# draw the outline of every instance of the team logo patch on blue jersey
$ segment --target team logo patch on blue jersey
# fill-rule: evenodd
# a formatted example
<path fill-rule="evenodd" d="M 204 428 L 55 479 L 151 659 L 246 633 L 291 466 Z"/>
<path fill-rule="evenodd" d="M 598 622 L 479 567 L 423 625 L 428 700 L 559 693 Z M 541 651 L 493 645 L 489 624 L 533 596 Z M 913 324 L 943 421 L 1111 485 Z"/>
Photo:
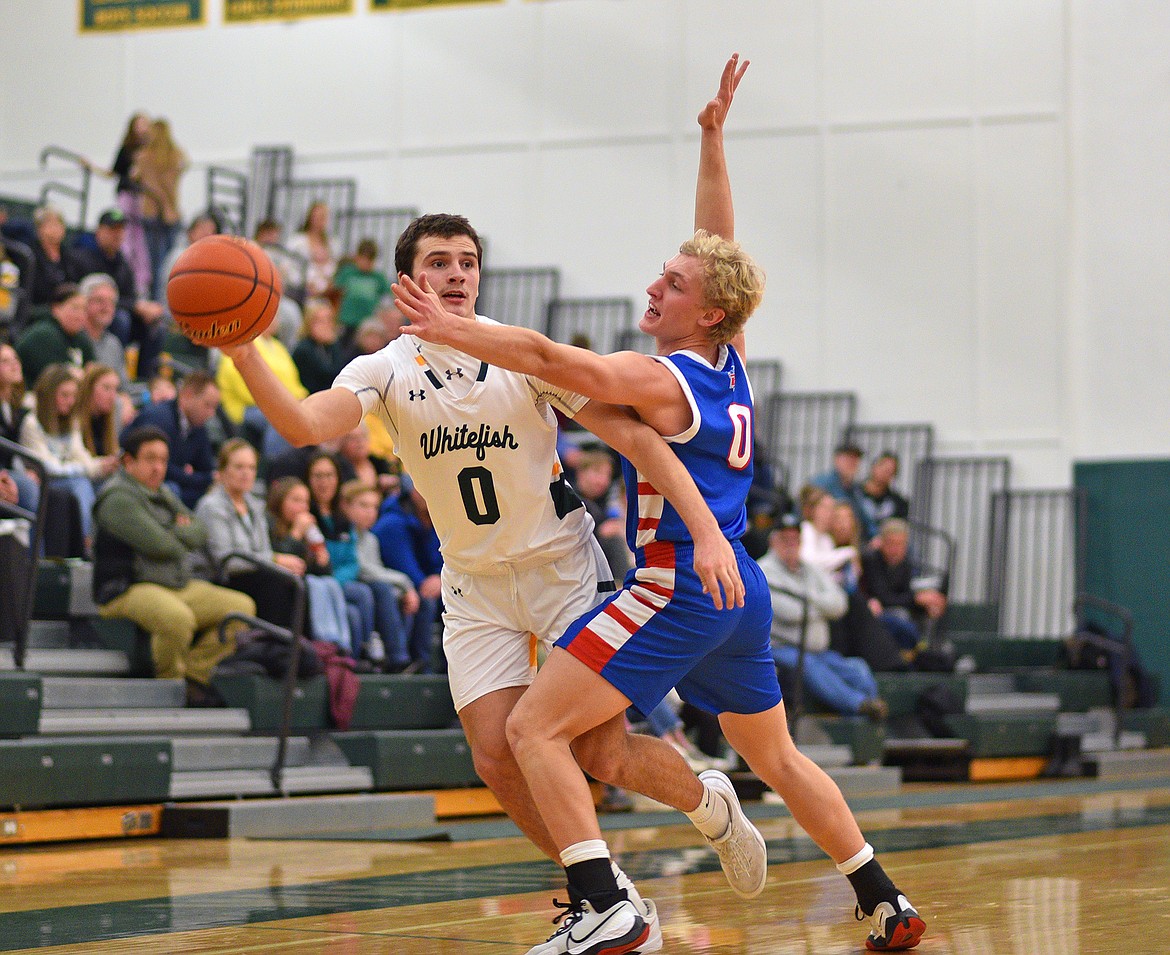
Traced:
<path fill-rule="evenodd" d="M 736 379 L 734 367 L 733 367 L 728 371 L 729 381 L 729 389 L 734 390 L 735 386 Z"/>

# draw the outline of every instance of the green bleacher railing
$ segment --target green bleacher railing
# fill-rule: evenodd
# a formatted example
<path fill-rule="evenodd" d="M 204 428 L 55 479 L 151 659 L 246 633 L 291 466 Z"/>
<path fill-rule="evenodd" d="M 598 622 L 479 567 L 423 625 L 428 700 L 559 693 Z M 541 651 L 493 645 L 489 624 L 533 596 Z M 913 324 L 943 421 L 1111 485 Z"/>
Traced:
<path fill-rule="evenodd" d="M 78 202 L 79 210 L 76 228 L 83 231 L 86 227 L 90 190 L 93 172 L 92 166 L 88 159 L 75 152 L 56 145 L 48 145 L 42 151 L 39 158 L 39 163 L 42 168 L 47 168 L 49 160 L 53 158 L 61 159 L 75 166 L 80 174 L 81 182 L 80 186 L 75 186 L 53 180 L 44 184 L 40 193 L 41 204 L 48 202 L 51 195 L 58 194 Z"/>

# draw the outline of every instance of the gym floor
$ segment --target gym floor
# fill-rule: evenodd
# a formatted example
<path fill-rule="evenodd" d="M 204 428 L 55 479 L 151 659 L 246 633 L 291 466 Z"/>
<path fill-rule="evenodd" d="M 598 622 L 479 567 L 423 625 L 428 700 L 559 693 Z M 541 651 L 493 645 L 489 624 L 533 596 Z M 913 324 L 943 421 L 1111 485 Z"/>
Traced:
<path fill-rule="evenodd" d="M 553 896 L 565 898 L 560 872 L 503 821 L 453 825 L 441 840 L 416 842 L 352 837 L 342 840 L 171 840 L 152 838 L 0 849 L 0 951 L 55 953 L 257 953 L 261 952 L 521 955 L 552 932 Z M 851 804 L 884 865 L 929 923 L 919 952 L 1077 955 L 1170 952 L 1170 776 L 1148 778 L 972 785 L 908 785 L 896 796 L 851 798 Z M 768 840 L 770 869 L 765 893 L 749 902 L 732 895 L 702 838 L 676 813 L 654 812 L 602 817 L 614 855 L 660 911 L 666 953 L 673 955 L 825 955 L 863 950 L 867 925 L 854 921 L 851 889 L 778 805 L 748 802 L 746 808 Z"/>

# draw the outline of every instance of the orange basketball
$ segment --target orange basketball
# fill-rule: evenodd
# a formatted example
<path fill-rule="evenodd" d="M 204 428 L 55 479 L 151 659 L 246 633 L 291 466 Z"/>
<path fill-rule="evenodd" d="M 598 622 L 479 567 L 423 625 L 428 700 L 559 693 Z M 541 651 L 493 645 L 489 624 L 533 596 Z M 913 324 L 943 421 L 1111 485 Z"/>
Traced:
<path fill-rule="evenodd" d="M 245 238 L 228 235 L 212 235 L 196 241 L 180 255 L 170 273 L 167 284 L 167 299 L 172 315 L 186 337 L 196 344 L 206 346 L 238 345 L 253 340 L 271 323 L 279 303 L 282 287 L 280 274 L 265 251 L 260 246 Z"/>

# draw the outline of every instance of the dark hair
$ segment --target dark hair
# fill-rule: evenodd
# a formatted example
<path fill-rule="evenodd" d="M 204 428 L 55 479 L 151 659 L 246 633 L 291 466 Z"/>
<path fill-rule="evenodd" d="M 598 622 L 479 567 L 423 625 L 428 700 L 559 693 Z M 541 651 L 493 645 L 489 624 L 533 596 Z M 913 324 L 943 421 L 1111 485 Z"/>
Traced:
<path fill-rule="evenodd" d="M 210 385 L 216 384 L 216 378 L 206 370 L 196 369 L 187 373 L 182 379 L 178 387 L 182 390 L 194 395 L 200 395 Z"/>
<path fill-rule="evenodd" d="M 130 430 L 128 433 L 124 434 L 121 441 L 123 453 L 133 458 L 137 458 L 143 444 L 157 441 L 161 441 L 169 447 L 169 440 L 166 433 L 158 427 L 153 425 L 144 425 Z"/>
<path fill-rule="evenodd" d="M 434 236 L 444 238 L 467 236 L 475 245 L 477 261 L 482 266 L 483 251 L 481 241 L 476 231 L 465 217 L 451 214 L 432 214 L 419 217 L 412 221 L 398 238 L 394 258 L 396 273 L 411 275 L 418 243 L 423 237 Z"/>
<path fill-rule="evenodd" d="M 50 305 L 59 305 L 72 298 L 81 294 L 80 288 L 78 284 L 71 282 L 65 282 L 57 285 L 53 290 L 50 300 Z"/>
<path fill-rule="evenodd" d="M 898 454 L 892 450 L 887 449 L 880 452 L 877 456 L 875 460 L 889 459 L 893 461 L 896 465 L 900 464 L 900 459 Z"/>
<path fill-rule="evenodd" d="M 356 248 L 355 255 L 368 257 L 372 260 L 377 258 L 379 250 L 375 240 L 368 238 L 360 240 Z"/>
<path fill-rule="evenodd" d="M 278 536 L 285 537 L 290 533 L 290 527 L 283 517 L 281 511 L 285 499 L 294 488 L 303 487 L 308 491 L 306 482 L 295 476 L 284 476 L 273 481 L 269 486 L 266 503 L 274 533 Z"/>

